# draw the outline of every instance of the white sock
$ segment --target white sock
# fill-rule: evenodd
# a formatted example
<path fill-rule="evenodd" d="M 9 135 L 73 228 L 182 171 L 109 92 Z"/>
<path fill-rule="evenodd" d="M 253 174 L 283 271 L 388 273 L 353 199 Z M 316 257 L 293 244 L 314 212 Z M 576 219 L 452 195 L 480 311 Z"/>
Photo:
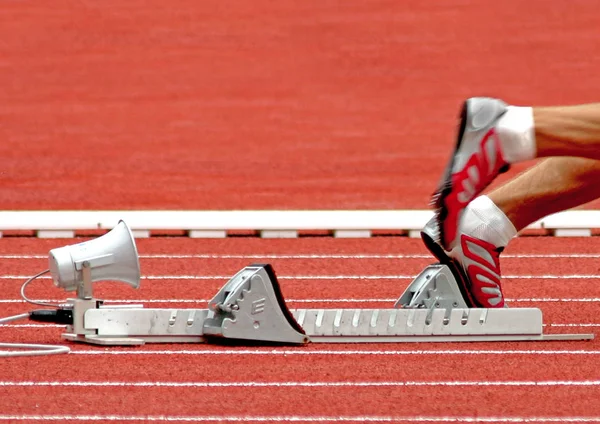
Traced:
<path fill-rule="evenodd" d="M 532 159 L 536 157 L 536 144 L 534 128 L 533 111 L 531 107 L 524 107 L 508 106 L 506 113 L 500 118 L 496 126 L 497 131 L 502 145 L 503 154 L 506 161 L 510 163 L 516 163 Z"/>
<path fill-rule="evenodd" d="M 502 210 L 497 207 L 489 197 L 482 195 L 473 200 L 466 208 L 461 220 L 459 231 L 466 234 L 494 245 L 497 247 L 504 247 L 508 244 L 510 240 L 516 236 L 517 230 Z"/>

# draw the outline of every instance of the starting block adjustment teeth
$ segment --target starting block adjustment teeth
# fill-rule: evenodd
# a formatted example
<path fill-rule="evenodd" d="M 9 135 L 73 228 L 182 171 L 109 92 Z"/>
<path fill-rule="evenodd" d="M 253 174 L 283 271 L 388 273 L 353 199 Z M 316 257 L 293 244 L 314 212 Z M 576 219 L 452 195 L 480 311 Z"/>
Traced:
<path fill-rule="evenodd" d="M 442 309 L 424 309 L 408 308 L 406 309 L 349 309 L 327 310 L 294 310 L 293 312 L 312 342 L 393 342 L 422 341 L 421 338 L 425 338 L 429 341 L 466 341 L 470 338 L 489 341 L 510 339 L 523 340 L 534 338 L 542 333 L 542 315 L 540 310 L 535 308 L 505 309 L 453 309 L 449 311 Z"/>

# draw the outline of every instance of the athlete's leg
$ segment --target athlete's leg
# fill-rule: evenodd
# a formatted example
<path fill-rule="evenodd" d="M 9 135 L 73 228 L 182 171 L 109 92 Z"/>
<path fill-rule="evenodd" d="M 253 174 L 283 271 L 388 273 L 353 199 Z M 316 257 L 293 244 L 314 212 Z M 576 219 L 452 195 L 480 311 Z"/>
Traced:
<path fill-rule="evenodd" d="M 448 251 L 452 250 L 458 242 L 458 227 L 465 207 L 483 191 L 500 172 L 507 169 L 508 165 L 537 157 L 562 156 L 574 156 L 600 160 L 600 104 L 592 104 L 575 106 L 534 108 L 510 106 L 498 99 L 482 98 L 473 98 L 466 101 L 462 110 L 457 145 L 438 189 L 434 197 L 434 201 L 441 245 Z"/>
<path fill-rule="evenodd" d="M 581 158 L 562 157 L 546 159 L 492 192 L 487 196 L 479 196 L 466 207 L 458 228 L 457 244 L 449 251 L 444 251 L 437 236 L 438 227 L 434 217 L 423 229 L 422 236 L 427 247 L 442 263 L 446 263 L 455 271 L 464 294 L 471 306 L 494 307 L 504 307 L 504 300 L 501 287 L 501 278 L 499 256 L 502 251 L 519 230 L 549 214 L 580 205 L 600 197 L 600 161 Z"/>
<path fill-rule="evenodd" d="M 562 211 L 588 202 L 600 197 L 600 161 L 590 159 L 570 157 L 553 157 L 541 161 L 504 185 L 491 192 L 488 196 L 506 215 L 518 231 L 530 224 L 550 214 Z"/>
<path fill-rule="evenodd" d="M 561 156 L 571 156 L 600 159 L 600 103 L 560 107 L 547 107 L 533 108 L 535 136 L 538 157 Z"/>

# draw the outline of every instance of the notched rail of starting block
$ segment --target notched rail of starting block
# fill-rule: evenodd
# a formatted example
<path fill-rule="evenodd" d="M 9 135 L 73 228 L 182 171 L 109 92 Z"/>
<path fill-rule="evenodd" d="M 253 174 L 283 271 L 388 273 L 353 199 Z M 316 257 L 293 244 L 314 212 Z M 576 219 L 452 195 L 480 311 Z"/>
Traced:
<path fill-rule="evenodd" d="M 224 286 L 210 302 L 208 309 L 146 309 L 139 307 L 94 307 L 94 301 L 74 301 L 74 324 L 63 337 L 70 340 L 109 345 L 140 344 L 147 342 L 208 342 L 224 339 L 293 344 L 317 343 L 429 342 L 558 340 L 590 340 L 594 334 L 544 334 L 542 311 L 537 308 L 510 308 L 488 309 L 467 308 L 449 268 L 440 264 L 427 267 L 409 286 L 391 309 L 287 309 L 276 276 L 270 265 L 252 265 L 241 270 Z"/>

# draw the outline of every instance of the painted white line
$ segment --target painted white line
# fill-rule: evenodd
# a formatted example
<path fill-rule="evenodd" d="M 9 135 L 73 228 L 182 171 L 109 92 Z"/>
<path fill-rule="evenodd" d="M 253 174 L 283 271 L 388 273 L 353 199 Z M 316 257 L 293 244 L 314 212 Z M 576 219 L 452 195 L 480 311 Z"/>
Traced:
<path fill-rule="evenodd" d="M 105 299 L 104 303 L 108 305 L 113 304 L 135 304 L 142 303 L 146 304 L 159 303 L 195 304 L 201 304 L 205 305 L 211 300 L 207 299 L 131 299 L 109 300 Z M 397 298 L 379 299 L 373 298 L 375 299 L 285 299 L 287 303 L 370 303 L 396 302 Z M 0 299 L 0 304 L 5 303 L 9 304 L 16 303 L 28 303 L 21 299 Z M 64 303 L 65 299 L 32 299 L 36 301 L 50 303 Z"/>
<path fill-rule="evenodd" d="M 524 350 L 419 350 L 318 350 L 288 349 L 284 350 L 272 349 L 268 350 L 259 348 L 255 349 L 239 349 L 217 350 L 202 349 L 192 350 L 98 350 L 83 349 L 70 351 L 70 355 L 149 355 L 164 355 L 221 356 L 255 355 L 260 356 L 325 356 L 329 355 L 342 356 L 392 356 L 457 355 L 538 355 L 591 356 L 600 355 L 600 350 L 538 350 L 532 349 Z"/>
<path fill-rule="evenodd" d="M 159 276 L 141 276 L 141 280 L 223 280 L 227 280 L 231 278 L 231 276 L 213 276 L 191 275 L 161 275 Z M 25 280 L 32 277 L 31 276 L 17 275 L 0 275 L 0 279 L 13 280 Z M 50 279 L 53 277 L 46 275 L 36 278 L 39 279 Z"/>
<path fill-rule="evenodd" d="M 365 259 L 369 260 L 380 259 L 430 259 L 433 257 L 429 254 L 363 254 L 359 253 L 353 254 L 274 254 L 270 253 L 260 254 L 207 254 L 143 254 L 139 255 L 140 259 Z M 523 254 L 502 254 L 501 259 L 542 259 L 561 258 L 584 259 L 595 259 L 600 258 L 600 253 L 561 253 L 531 254 L 525 253 Z M 22 254 L 7 254 L 0 255 L 0 259 L 48 259 L 48 254 L 38 254 L 28 255 Z"/>
<path fill-rule="evenodd" d="M 372 422 L 431 422 L 502 423 L 560 422 L 600 422 L 600 417 L 503 417 L 459 416 L 449 417 L 407 416 L 371 416 L 367 415 L 359 416 L 302 416 L 298 415 L 290 416 L 174 416 L 162 415 L 156 416 L 138 415 L 38 415 L 7 415 L 0 415 L 0 420 L 11 421 L 114 421 L 118 422 L 131 421 L 158 422 L 292 422 L 355 422 L 359 423 Z"/>
<path fill-rule="evenodd" d="M 549 324 L 550 327 L 600 327 L 600 323 L 556 323 L 554 324 Z"/>
<path fill-rule="evenodd" d="M 382 259 L 433 259 L 432 255 L 426 254 L 151 254 L 143 255 L 139 255 L 139 259 L 365 259 L 369 260 Z M 0 259 L 10 260 L 11 259 L 34 259 L 39 260 L 44 259 L 48 260 L 48 255 L 23 255 L 15 254 L 13 255 L 0 255 Z"/>
<path fill-rule="evenodd" d="M 404 275 L 401 274 L 397 275 L 281 275 L 277 277 L 280 280 L 384 280 L 413 279 L 418 275 Z M 542 275 L 504 275 L 502 279 L 594 279 L 600 279 L 600 274 L 569 274 L 565 275 L 553 274 L 544 274 Z M 143 280 L 228 280 L 233 276 L 205 275 L 147 275 L 140 278 Z M 24 275 L 0 275 L 0 279 L 11 280 L 25 280 L 32 277 Z M 41 276 L 37 279 L 51 279 L 51 276 Z"/>
<path fill-rule="evenodd" d="M 17 324 L 10 323 L 6 324 L 0 324 L 0 328 L 6 327 L 15 328 L 64 328 L 66 325 L 46 323 L 48 324 Z M 543 324 L 543 326 L 562 328 L 568 327 L 573 328 L 587 328 L 600 327 L 600 323 L 552 323 L 550 324 Z"/>
<path fill-rule="evenodd" d="M 547 274 L 542 275 L 504 275 L 502 279 L 599 279 L 600 275 L 596 274 L 569 274 L 565 275 Z"/>
<path fill-rule="evenodd" d="M 183 304 L 187 303 L 192 304 L 207 304 L 210 299 L 128 299 L 114 300 L 103 300 L 105 304 L 126 304 L 149 303 L 149 304 L 156 303 L 179 303 Z M 22 304 L 27 302 L 21 299 L 0 299 L 0 304 L 4 303 L 9 304 Z M 49 303 L 64 303 L 66 299 L 31 299 L 35 301 Z M 286 302 L 291 302 L 291 300 L 286 300 Z M 354 300 L 350 301 L 354 303 Z M 356 300 L 357 303 L 359 300 Z"/>
<path fill-rule="evenodd" d="M 0 324 L 0 328 L 6 327 L 15 328 L 65 328 L 65 325 L 53 324 Z"/>
<path fill-rule="evenodd" d="M 507 297 L 506 302 L 524 302 L 528 303 L 533 302 L 579 302 L 585 303 L 600 302 L 600 298 L 531 298 L 509 299 Z"/>
<path fill-rule="evenodd" d="M 52 324 L 0 324 L 0 328 L 6 327 L 15 328 L 64 328 L 65 325 L 56 324 Z M 553 327 L 562 328 L 560 327 L 581 328 L 587 328 L 600 327 L 600 323 L 556 323 L 552 324 L 543 324 L 543 326 Z"/>
<path fill-rule="evenodd" d="M 365 259 L 369 260 L 380 259 L 433 259 L 432 254 L 340 254 L 274 254 L 266 253 L 264 254 L 164 254 L 166 255 L 156 254 L 140 255 L 140 259 Z"/>
<path fill-rule="evenodd" d="M 0 328 L 8 327 L 13 328 L 64 328 L 66 325 L 54 324 L 0 324 Z M 542 324 L 545 326 L 561 328 L 561 327 L 580 328 L 587 328 L 600 327 L 600 323 L 565 323 L 563 324 Z"/>
<path fill-rule="evenodd" d="M 140 259 L 365 259 L 369 260 L 378 259 L 431 259 L 434 257 L 430 254 L 363 254 L 359 253 L 355 254 L 270 254 L 168 254 L 162 255 L 156 254 L 140 255 Z M 523 254 L 502 254 L 500 259 L 557 259 L 561 258 L 582 259 L 595 259 L 600 258 L 600 253 L 565 253 L 531 254 L 525 253 Z M 47 255 L 42 257 L 47 259 Z"/>
<path fill-rule="evenodd" d="M 531 387 L 545 387 L 578 386 L 583 387 L 600 386 L 600 381 L 596 380 L 590 381 L 574 381 L 564 380 L 562 381 L 359 381 L 323 382 L 293 381 L 269 382 L 254 381 L 240 382 L 172 382 L 148 381 L 137 382 L 117 381 L 0 381 L 0 387 L 143 387 L 196 388 L 317 388 L 323 387 L 327 388 L 348 387 L 356 388 L 365 387 L 442 387 L 446 386 L 457 387 L 486 387 L 490 386 Z"/>
<path fill-rule="evenodd" d="M 8 260 L 13 259 L 20 259 L 18 260 L 27 259 L 48 259 L 48 254 L 44 255 L 32 254 L 33 255 L 17 254 L 2 254 L 4 255 L 0 255 L 0 259 Z"/>
<path fill-rule="evenodd" d="M 292 299 L 285 299 L 286 303 L 310 304 L 331 303 L 348 303 L 352 304 L 377 303 L 395 303 L 398 298 L 381 298 L 347 299 Z M 210 299 L 120 299 L 116 300 L 110 299 L 104 299 L 105 304 L 139 304 L 137 303 L 150 304 L 154 303 L 163 304 L 207 304 Z M 519 302 L 526 303 L 593 303 L 600 302 L 600 298 L 522 298 L 516 299 L 507 297 L 506 302 L 515 303 Z M 4 303 L 9 304 L 21 304 L 26 302 L 21 299 L 0 299 L 0 304 Z M 36 301 L 50 303 L 64 303 L 65 299 L 32 299 Z"/>

